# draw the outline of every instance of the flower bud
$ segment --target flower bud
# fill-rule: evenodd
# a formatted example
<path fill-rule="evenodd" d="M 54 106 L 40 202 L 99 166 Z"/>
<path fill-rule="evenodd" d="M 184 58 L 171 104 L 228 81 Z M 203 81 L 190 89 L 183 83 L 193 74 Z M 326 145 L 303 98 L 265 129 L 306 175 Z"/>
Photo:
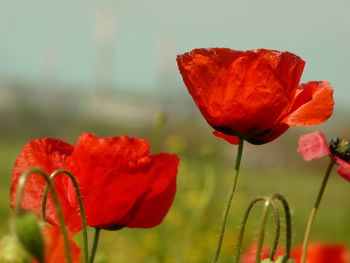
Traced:
<path fill-rule="evenodd" d="M 44 243 L 37 216 L 33 213 L 29 212 L 22 215 L 19 215 L 16 219 L 16 233 L 19 241 L 28 252 L 35 258 L 40 262 L 44 262 Z"/>
<path fill-rule="evenodd" d="M 4 236 L 0 242 L 0 262 L 3 263 L 29 263 L 32 261 L 30 256 L 27 252 L 19 242 L 16 236 L 12 235 L 6 235 L 8 236 Z"/>
<path fill-rule="evenodd" d="M 294 260 L 290 258 L 286 258 L 286 256 L 282 256 L 280 257 L 275 261 L 273 262 L 278 263 L 292 263 L 296 262 Z"/>
<path fill-rule="evenodd" d="M 334 155 L 345 161 L 350 161 L 350 145 L 349 141 L 342 139 L 338 138 L 340 137 L 336 137 L 332 139 L 331 138 L 329 145 L 331 151 L 333 155 Z"/>

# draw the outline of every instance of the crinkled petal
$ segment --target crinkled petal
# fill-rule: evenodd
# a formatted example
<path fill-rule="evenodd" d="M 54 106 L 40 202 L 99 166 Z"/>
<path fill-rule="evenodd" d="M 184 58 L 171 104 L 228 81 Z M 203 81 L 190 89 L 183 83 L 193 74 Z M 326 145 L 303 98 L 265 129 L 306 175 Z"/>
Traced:
<path fill-rule="evenodd" d="M 298 56 L 289 52 L 284 52 L 272 50 L 262 49 L 256 49 L 255 52 L 266 59 L 269 63 L 276 75 L 284 85 L 288 91 L 291 96 L 291 100 L 293 98 L 300 81 L 301 76 L 305 65 L 305 62 Z"/>
<path fill-rule="evenodd" d="M 176 190 L 176 179 L 179 160 L 177 156 L 164 153 L 151 155 L 152 165 L 146 175 L 151 183 L 151 191 L 140 201 L 139 205 L 135 206 L 130 213 L 132 220 L 125 223 L 129 227 L 148 228 L 160 224 L 167 213 L 173 201 Z"/>
<path fill-rule="evenodd" d="M 11 206 L 14 206 L 16 201 L 16 194 L 18 181 L 20 177 L 24 172 L 33 167 L 41 167 L 48 175 L 58 169 L 64 168 L 64 163 L 73 150 L 73 146 L 61 140 L 49 138 L 42 138 L 31 141 L 25 145 L 16 160 L 12 173 L 11 198 Z M 46 180 L 36 173 L 29 176 L 25 188 L 22 205 L 23 209 L 34 211 L 39 215 L 41 214 L 41 205 L 43 192 L 46 186 Z M 65 212 L 66 221 L 71 216 L 70 212 L 72 208 L 69 203 L 66 197 L 68 195 L 66 187 L 70 183 L 67 178 L 57 178 L 54 182 L 56 191 L 65 193 L 59 195 L 60 202 Z M 47 217 L 45 218 L 51 223 L 58 224 L 56 213 L 51 195 L 49 195 L 48 198 L 46 212 Z"/>
<path fill-rule="evenodd" d="M 218 137 L 224 139 L 231 144 L 237 145 L 238 143 L 239 145 L 239 138 L 236 136 L 227 135 L 222 133 L 218 131 L 214 131 L 213 134 Z"/>
<path fill-rule="evenodd" d="M 78 181 L 81 189 L 88 225 L 98 227 L 109 229 L 116 229 L 125 226 L 125 218 L 129 217 L 130 213 L 134 213 L 134 208 L 142 203 L 143 199 L 151 192 L 153 183 L 148 175 L 153 166 L 153 160 L 149 153 L 149 145 L 146 141 L 136 138 L 130 138 L 125 136 L 117 137 L 100 138 L 89 134 L 81 135 L 71 156 L 67 161 L 67 169 L 76 175 Z"/>
<path fill-rule="evenodd" d="M 180 72 L 187 87 L 195 102 L 209 124 L 215 129 L 220 131 L 224 130 L 228 130 L 232 133 L 243 136 L 257 134 L 273 126 L 283 113 L 286 113 L 290 106 L 292 101 L 288 90 L 283 84 L 271 66 L 269 61 L 264 58 L 253 51 L 242 52 L 223 48 L 212 48 L 210 49 L 196 49 L 188 53 L 178 56 L 177 60 Z"/>
<path fill-rule="evenodd" d="M 319 124 L 326 120 L 332 115 L 334 102 L 333 97 L 333 89 L 329 82 L 325 81 L 312 81 L 301 85 L 300 88 L 296 94 L 290 114 L 282 121 L 291 126 L 311 126 Z"/>
<path fill-rule="evenodd" d="M 326 155 L 330 155 L 331 153 L 329 149 L 327 141 L 323 134 L 319 131 L 316 131 L 311 133 L 300 136 L 299 141 L 299 146 L 297 150 L 298 152 L 302 154 L 304 160 L 309 161 L 316 158 L 320 158 Z"/>
<path fill-rule="evenodd" d="M 337 169 L 338 174 L 342 176 L 342 177 L 348 181 L 350 181 L 350 163 L 343 160 L 337 157 L 334 157 L 335 161 L 338 166 Z"/>

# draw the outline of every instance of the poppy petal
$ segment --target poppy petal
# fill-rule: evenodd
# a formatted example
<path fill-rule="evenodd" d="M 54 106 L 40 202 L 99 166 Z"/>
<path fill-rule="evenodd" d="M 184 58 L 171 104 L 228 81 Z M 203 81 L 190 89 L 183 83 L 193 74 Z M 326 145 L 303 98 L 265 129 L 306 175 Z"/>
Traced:
<path fill-rule="evenodd" d="M 101 138 L 88 134 L 82 134 L 77 143 L 73 153 L 67 161 L 67 169 L 76 175 L 78 181 L 81 189 L 88 225 L 98 227 L 109 229 L 115 229 L 124 226 L 124 219 L 133 208 L 151 191 L 152 183 L 147 175 L 152 166 L 152 159 L 149 155 L 149 145 L 146 141 L 136 138 L 130 138 L 125 136 Z"/>
<path fill-rule="evenodd" d="M 218 131 L 213 131 L 213 134 L 218 137 L 224 139 L 231 144 L 238 145 L 239 143 L 239 138 L 236 136 L 227 135 L 222 133 Z"/>
<path fill-rule="evenodd" d="M 177 156 L 164 153 L 152 155 L 152 166 L 146 175 L 149 176 L 152 183 L 151 190 L 142 200 L 139 205 L 134 208 L 135 212 L 134 213 L 135 215 L 131 222 L 126 224 L 129 227 L 148 228 L 160 224 L 167 213 L 173 201 L 176 190 L 176 177 L 179 160 Z"/>
<path fill-rule="evenodd" d="M 315 131 L 315 132 L 307 134 L 300 136 L 298 144 L 299 144 L 297 151 L 298 152 L 302 154 L 304 160 L 309 161 L 316 158 L 320 158 L 326 155 L 330 155 L 331 153 L 329 149 L 327 141 L 323 134 L 319 131 Z"/>
<path fill-rule="evenodd" d="M 329 82 L 325 81 L 313 81 L 301 85 L 296 95 L 289 115 L 282 121 L 291 126 L 311 126 L 319 124 L 325 121 L 332 115 L 334 102 L 333 97 L 333 89 Z"/>
<path fill-rule="evenodd" d="M 10 192 L 11 194 L 11 206 L 14 206 L 16 201 L 16 192 L 19 178 L 24 172 L 33 167 L 40 167 L 49 174 L 58 169 L 62 169 L 65 161 L 72 152 L 74 147 L 65 142 L 57 139 L 47 138 L 42 138 L 31 141 L 27 144 L 24 147 L 17 158 L 12 173 L 12 183 Z M 29 176 L 26 184 L 22 204 L 22 208 L 28 210 L 35 211 L 39 216 L 41 213 L 41 205 L 43 192 L 46 186 L 46 180 L 36 173 Z M 57 219 L 51 195 L 49 194 L 47 202 L 46 219 L 51 223 L 58 224 Z M 68 201 L 64 198 L 66 194 L 59 196 L 61 206 L 64 207 L 64 211 L 71 210 Z M 62 191 L 66 182 L 63 186 L 61 181 L 56 179 L 54 183 L 57 191 Z"/>
<path fill-rule="evenodd" d="M 45 245 L 45 263 L 66 263 L 65 248 L 63 237 L 61 231 L 59 227 L 49 226 L 45 226 L 43 229 L 43 233 Z M 80 248 L 75 244 L 71 237 L 69 237 L 70 250 L 72 258 L 72 263 L 80 263 L 81 252 Z M 33 260 L 33 263 L 38 262 L 35 260 Z"/>
<path fill-rule="evenodd" d="M 338 174 L 342 176 L 342 177 L 348 181 L 350 181 L 350 163 L 343 160 L 337 157 L 334 157 L 335 161 L 338 166 L 337 169 Z"/>
<path fill-rule="evenodd" d="M 262 49 L 258 49 L 254 51 L 267 60 L 274 71 L 291 95 L 294 96 L 296 90 L 299 84 L 300 79 L 305 65 L 305 61 L 304 61 L 298 56 L 289 52 L 284 52 L 272 50 Z"/>
<path fill-rule="evenodd" d="M 288 109 L 292 102 L 289 92 L 283 85 L 279 78 L 275 73 L 267 60 L 253 51 L 242 52 L 223 48 L 212 48 L 210 49 L 197 49 L 179 56 L 178 55 L 177 60 L 180 72 L 187 87 L 195 102 L 207 121 L 214 129 L 229 130 L 233 133 L 241 135 L 251 135 L 259 133 L 273 126 L 277 119 Z"/>
<path fill-rule="evenodd" d="M 310 263 L 349 263 L 349 252 L 346 247 L 342 244 L 328 244 L 316 243 L 312 243 L 308 245 L 307 262 Z M 302 246 L 297 246 L 299 247 L 294 248 L 291 253 L 291 257 L 295 260 L 296 263 L 301 263 L 302 251 Z"/>

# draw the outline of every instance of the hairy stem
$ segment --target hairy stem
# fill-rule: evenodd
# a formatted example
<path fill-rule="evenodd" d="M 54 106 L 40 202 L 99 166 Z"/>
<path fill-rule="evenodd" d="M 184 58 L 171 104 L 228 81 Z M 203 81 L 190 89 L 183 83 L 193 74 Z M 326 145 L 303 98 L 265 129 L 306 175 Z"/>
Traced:
<path fill-rule="evenodd" d="M 81 194 L 79 188 L 79 186 L 74 176 L 70 172 L 66 170 L 61 169 L 54 172 L 50 175 L 51 182 L 59 174 L 66 174 L 70 179 L 73 183 L 76 193 L 77 199 L 78 197 L 79 209 L 81 218 L 83 235 L 83 261 L 84 263 L 88 263 L 88 240 L 87 229 L 85 212 L 84 208 Z M 48 187 L 46 187 L 43 195 L 42 202 L 42 218 L 45 219 L 46 213 L 46 207 L 48 191 Z"/>
<path fill-rule="evenodd" d="M 291 214 L 289 205 L 285 197 L 280 194 L 276 194 L 271 198 L 274 200 L 279 200 L 281 203 L 284 209 L 285 214 L 286 226 L 285 225 L 286 231 L 286 258 L 290 258 L 290 255 L 292 243 L 292 229 Z"/>
<path fill-rule="evenodd" d="M 68 263 L 72 263 L 72 259 L 71 257 L 69 241 L 66 226 L 64 220 L 63 211 L 61 206 L 59 202 L 58 196 L 52 183 L 49 177 L 46 172 L 39 168 L 32 168 L 23 173 L 19 179 L 18 184 L 16 195 L 16 201 L 15 210 L 16 214 L 20 213 L 21 206 L 25 188 L 25 185 L 30 175 L 34 174 L 32 173 L 38 174 L 44 178 L 47 182 L 47 186 L 51 192 L 56 210 L 57 210 L 58 218 L 60 225 L 61 230 L 63 237 L 67 262 Z"/>

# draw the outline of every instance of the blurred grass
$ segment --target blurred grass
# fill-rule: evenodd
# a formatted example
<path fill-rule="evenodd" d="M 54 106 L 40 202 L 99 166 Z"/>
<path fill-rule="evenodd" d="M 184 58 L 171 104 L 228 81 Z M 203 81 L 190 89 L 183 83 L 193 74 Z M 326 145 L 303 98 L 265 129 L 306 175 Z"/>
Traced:
<path fill-rule="evenodd" d="M 161 130 L 157 129 L 157 137 L 163 138 L 158 147 L 164 151 L 180 154 L 181 162 L 178 177 L 178 189 L 173 207 L 161 225 L 152 229 L 123 229 L 119 231 L 102 231 L 96 262 L 126 262 L 161 263 L 210 262 L 215 249 L 221 216 L 228 190 L 231 184 L 236 146 L 229 145 L 225 142 L 210 135 L 210 129 L 201 118 L 199 122 L 190 120 L 180 123 L 169 121 Z M 246 144 L 244 151 L 240 176 L 230 215 L 222 253 L 221 262 L 231 262 L 239 224 L 245 209 L 251 200 L 256 196 L 277 193 L 283 194 L 288 200 L 292 209 L 294 235 L 293 240 L 294 245 L 301 243 L 307 219 L 328 162 L 327 158 L 309 163 L 303 162 L 296 152 L 297 133 L 291 131 L 276 141 L 264 146 L 253 146 Z M 81 132 L 90 132 L 100 136 L 114 136 L 123 135 L 136 136 L 152 140 L 152 124 L 136 127 L 130 127 L 126 124 L 112 123 L 64 114 L 39 112 L 31 108 L 19 110 L 14 116 L 1 115 L 4 124 L 0 129 L 0 174 L 0 236 L 7 232 L 7 222 L 10 210 L 9 205 L 9 192 L 11 172 L 16 156 L 27 141 L 41 136 L 58 137 L 73 144 Z M 342 242 L 350 246 L 350 207 L 347 201 L 350 184 L 333 171 L 318 214 L 311 237 L 313 241 L 326 242 Z M 257 208 L 253 212 L 248 224 L 247 232 L 244 241 L 245 247 L 254 241 L 258 228 L 261 209 Z M 273 234 L 273 217 L 268 222 L 267 242 L 270 242 Z M 80 235 L 75 239 L 80 243 Z M 282 234 L 282 245 L 285 238 Z"/>

